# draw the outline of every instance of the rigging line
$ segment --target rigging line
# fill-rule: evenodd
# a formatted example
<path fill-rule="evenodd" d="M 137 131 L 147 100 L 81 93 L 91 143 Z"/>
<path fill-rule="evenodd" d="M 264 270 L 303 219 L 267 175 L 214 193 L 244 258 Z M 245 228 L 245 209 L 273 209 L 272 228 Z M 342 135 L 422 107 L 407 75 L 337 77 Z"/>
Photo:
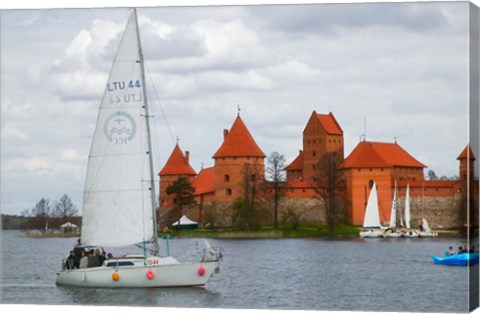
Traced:
<path fill-rule="evenodd" d="M 174 145 L 175 145 L 175 137 L 174 137 L 169 124 L 168 121 L 164 108 L 161 102 L 156 89 L 152 76 L 146 64 L 144 62 L 144 66 L 149 76 L 154 93 L 158 103 L 159 103 L 161 111 L 162 111 L 162 115 L 164 119 L 171 138 Z"/>

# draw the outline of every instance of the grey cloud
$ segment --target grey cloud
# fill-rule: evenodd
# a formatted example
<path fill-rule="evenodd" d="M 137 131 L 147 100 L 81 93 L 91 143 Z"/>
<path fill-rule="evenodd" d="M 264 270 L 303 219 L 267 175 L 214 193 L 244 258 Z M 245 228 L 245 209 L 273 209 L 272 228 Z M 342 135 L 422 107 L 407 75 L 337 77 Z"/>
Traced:
<path fill-rule="evenodd" d="M 409 31 L 422 32 L 437 29 L 443 29 L 449 25 L 447 19 L 441 11 L 436 8 L 434 3 L 367 3 L 363 4 L 324 4 L 251 7 L 249 12 L 258 20 L 260 25 L 274 31 L 281 31 L 289 33 L 335 33 L 342 29 L 361 28 L 375 26 L 402 28 Z M 465 3 L 453 3 L 452 6 L 465 6 Z"/>

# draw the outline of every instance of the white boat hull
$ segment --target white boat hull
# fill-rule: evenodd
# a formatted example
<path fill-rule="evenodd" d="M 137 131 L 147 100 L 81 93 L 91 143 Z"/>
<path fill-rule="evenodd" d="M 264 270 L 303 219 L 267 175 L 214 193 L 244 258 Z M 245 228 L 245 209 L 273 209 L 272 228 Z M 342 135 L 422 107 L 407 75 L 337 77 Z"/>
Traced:
<path fill-rule="evenodd" d="M 384 230 L 368 230 L 360 232 L 360 237 L 363 238 L 381 238 L 385 237 Z"/>
<path fill-rule="evenodd" d="M 202 286 L 206 284 L 208 280 L 218 269 L 219 265 L 218 261 L 202 262 L 180 263 L 147 266 L 141 265 L 113 267 L 101 267 L 67 270 L 63 270 L 57 275 L 56 285 L 84 287 L 111 288 L 130 288 L 153 287 L 170 287 L 193 286 Z"/>
<path fill-rule="evenodd" d="M 420 237 L 434 237 L 438 236 L 438 234 L 434 232 L 421 232 L 417 235 Z"/>

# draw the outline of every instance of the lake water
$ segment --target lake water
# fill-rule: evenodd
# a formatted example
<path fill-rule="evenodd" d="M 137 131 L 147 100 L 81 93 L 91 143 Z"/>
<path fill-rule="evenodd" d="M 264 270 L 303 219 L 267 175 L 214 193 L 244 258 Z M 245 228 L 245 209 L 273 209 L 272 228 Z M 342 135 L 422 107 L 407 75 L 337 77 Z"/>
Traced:
<path fill-rule="evenodd" d="M 1 267 L 0 304 L 96 305 L 207 308 L 318 310 L 420 312 L 467 312 L 469 308 L 468 267 L 451 267 L 434 265 L 429 255 L 440 255 L 451 245 L 457 247 L 463 244 L 460 239 L 362 239 L 331 241 L 320 239 L 230 240 L 210 239 L 211 244 L 223 248 L 224 255 L 220 273 L 211 278 L 204 288 L 99 289 L 56 287 L 55 282 L 61 261 L 78 240 L 74 238 L 60 238 L 38 239 L 19 237 L 19 231 L 1 231 Z M 172 239 L 170 243 L 170 253 L 180 260 L 200 260 L 204 242 L 200 239 Z M 471 268 L 471 275 L 478 279 L 478 264 Z M 470 292 L 472 296 L 478 298 L 478 290 Z"/>

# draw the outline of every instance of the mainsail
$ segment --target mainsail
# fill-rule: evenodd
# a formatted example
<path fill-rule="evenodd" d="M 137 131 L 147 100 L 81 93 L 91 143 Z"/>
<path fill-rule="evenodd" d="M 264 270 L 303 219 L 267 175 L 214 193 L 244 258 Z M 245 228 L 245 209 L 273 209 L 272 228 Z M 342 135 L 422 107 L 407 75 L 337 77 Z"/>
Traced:
<path fill-rule="evenodd" d="M 88 162 L 84 193 L 84 198 L 81 243 L 110 247 L 125 246 L 154 239 L 154 215 L 153 210 L 155 198 L 151 167 L 148 121 L 143 69 L 143 59 L 140 45 L 136 15 L 134 10 L 130 16 L 113 63 L 100 107 Z"/>
<path fill-rule="evenodd" d="M 379 228 L 381 227 L 379 215 L 378 202 L 378 198 L 376 186 L 376 182 L 375 184 L 374 182 L 368 199 L 364 220 L 363 227 L 366 228 Z"/>
<path fill-rule="evenodd" d="M 389 227 L 390 228 L 395 228 L 396 226 L 396 216 L 397 198 L 397 190 L 396 181 L 395 183 L 394 196 L 393 196 L 391 212 Z"/>
<path fill-rule="evenodd" d="M 406 228 L 411 228 L 410 215 L 410 189 L 408 184 L 407 184 L 405 200 L 405 220 Z"/>

